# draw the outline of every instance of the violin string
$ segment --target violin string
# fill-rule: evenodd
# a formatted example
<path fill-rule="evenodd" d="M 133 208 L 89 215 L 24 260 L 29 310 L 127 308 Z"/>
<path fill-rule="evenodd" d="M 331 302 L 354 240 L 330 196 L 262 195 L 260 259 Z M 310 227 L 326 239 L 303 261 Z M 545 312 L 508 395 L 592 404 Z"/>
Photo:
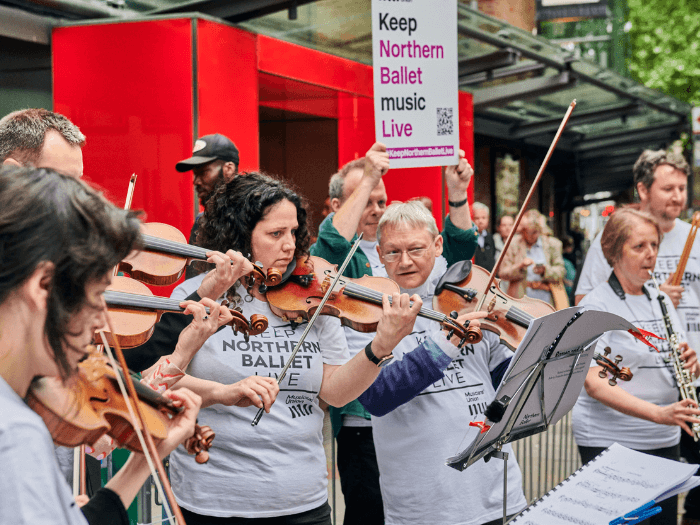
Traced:
<path fill-rule="evenodd" d="M 178 312 L 184 311 L 180 306 L 180 301 L 162 297 L 144 295 L 126 292 L 108 290 L 104 293 L 104 297 L 107 304 L 113 306 L 129 306 L 150 309 L 157 309 L 168 310 Z"/>
<path fill-rule="evenodd" d="M 145 249 L 150 249 L 174 255 L 178 255 L 206 260 L 206 256 L 207 250 L 203 248 L 186 244 L 149 235 L 143 234 L 142 237 Z"/>
<path fill-rule="evenodd" d="M 381 304 L 382 302 L 382 298 L 384 294 L 362 286 L 351 283 L 347 283 L 345 286 L 345 291 L 346 295 L 354 296 L 358 298 L 365 299 Z M 440 322 L 444 321 L 447 317 L 446 315 L 424 307 L 421 307 L 419 314 L 423 317 Z"/>
<path fill-rule="evenodd" d="M 171 525 L 174 523 L 174 519 L 165 497 L 164 491 L 157 475 L 156 469 L 151 458 L 142 433 L 132 406 L 130 397 L 127 392 L 123 379 L 120 373 L 116 373 L 115 376 L 132 421 L 132 425 L 136 433 L 155 483 L 157 488 L 160 499 L 163 501 L 165 510 Z M 110 346 L 105 335 L 104 331 L 100 330 L 100 335 L 103 342 L 105 351 L 115 372 L 119 371 L 121 367 L 118 367 Z"/>

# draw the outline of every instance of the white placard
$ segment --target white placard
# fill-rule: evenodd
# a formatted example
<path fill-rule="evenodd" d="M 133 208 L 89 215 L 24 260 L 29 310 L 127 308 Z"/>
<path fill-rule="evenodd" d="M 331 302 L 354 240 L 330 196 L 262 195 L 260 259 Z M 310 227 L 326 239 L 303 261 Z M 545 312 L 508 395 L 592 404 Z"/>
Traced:
<path fill-rule="evenodd" d="M 372 20 L 375 120 L 376 140 L 387 145 L 391 168 L 453 165 L 458 163 L 459 139 L 457 31 L 457 0 L 372 0 Z"/>
<path fill-rule="evenodd" d="M 693 107 L 692 110 L 692 130 L 694 134 L 700 134 L 700 107 Z"/>

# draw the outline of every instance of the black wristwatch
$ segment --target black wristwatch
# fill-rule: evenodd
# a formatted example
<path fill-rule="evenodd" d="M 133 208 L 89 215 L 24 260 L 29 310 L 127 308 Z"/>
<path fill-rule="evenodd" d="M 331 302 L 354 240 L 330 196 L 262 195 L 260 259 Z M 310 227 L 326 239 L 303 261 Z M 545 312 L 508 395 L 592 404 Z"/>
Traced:
<path fill-rule="evenodd" d="M 365 354 L 370 361 L 379 367 L 382 367 L 389 363 L 394 357 L 392 353 L 389 354 L 379 359 L 372 351 L 371 346 L 371 342 L 366 345 L 365 350 Z"/>

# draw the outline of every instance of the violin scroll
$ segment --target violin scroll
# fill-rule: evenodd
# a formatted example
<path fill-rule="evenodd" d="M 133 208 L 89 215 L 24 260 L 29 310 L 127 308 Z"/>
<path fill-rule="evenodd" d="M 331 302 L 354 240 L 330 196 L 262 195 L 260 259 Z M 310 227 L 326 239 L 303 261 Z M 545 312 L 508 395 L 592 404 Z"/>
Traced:
<path fill-rule="evenodd" d="M 611 387 L 617 385 L 617 379 L 624 381 L 629 381 L 632 379 L 633 375 L 628 367 L 619 367 L 619 363 L 622 361 L 622 357 L 618 354 L 613 360 L 608 357 L 611 352 L 611 347 L 605 347 L 603 356 L 595 352 L 593 357 L 598 365 L 604 368 L 599 373 L 599 377 L 603 379 L 607 378 L 608 373 L 613 376 L 608 381 Z"/>
<path fill-rule="evenodd" d="M 208 451 L 212 444 L 215 437 L 214 431 L 208 426 L 201 426 L 196 423 L 194 435 L 185 441 L 184 446 L 189 455 L 195 455 L 195 461 L 200 464 L 208 463 L 209 455 Z"/>
<path fill-rule="evenodd" d="M 457 346 L 461 349 L 464 344 L 477 344 L 482 340 L 483 335 L 479 327 L 475 326 L 470 326 L 470 321 L 466 320 L 463 325 L 459 325 L 456 321 L 458 314 L 455 310 L 449 313 L 449 319 L 445 320 L 442 327 L 449 330 L 447 337 L 448 340 L 452 338 L 455 334 L 461 338 Z"/>
<path fill-rule="evenodd" d="M 261 262 L 255 262 L 253 265 L 253 269 L 249 275 L 248 274 L 249 279 L 247 291 L 250 293 L 253 286 L 258 284 L 260 293 L 266 293 L 268 286 L 275 286 L 281 283 L 282 279 L 282 272 L 275 268 L 269 268 L 266 275 Z"/>

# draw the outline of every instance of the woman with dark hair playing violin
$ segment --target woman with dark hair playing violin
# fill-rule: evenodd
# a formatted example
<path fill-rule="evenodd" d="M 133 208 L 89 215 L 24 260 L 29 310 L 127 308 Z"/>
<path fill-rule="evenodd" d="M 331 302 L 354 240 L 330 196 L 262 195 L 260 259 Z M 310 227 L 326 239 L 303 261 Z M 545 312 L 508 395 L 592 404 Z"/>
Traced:
<path fill-rule="evenodd" d="M 77 506 L 56 462 L 51 436 L 42 419 L 25 404 L 24 400 L 34 381 L 43 376 L 60 376 L 66 383 L 76 373 L 78 362 L 84 358 L 95 331 L 105 325 L 103 294 L 110 281 L 113 267 L 130 252 L 139 235 L 138 222 L 131 213 L 117 209 L 79 180 L 47 170 L 7 168 L 0 170 L 0 466 L 0 524 L 75 524 L 90 523 L 128 523 L 126 508 L 150 473 L 144 455 L 134 453 L 118 474 L 81 509 Z M 201 401 L 197 395 L 184 389 L 168 396 L 185 409 L 168 422 L 168 435 L 157 447 L 162 458 L 193 433 L 196 415 Z"/>
<path fill-rule="evenodd" d="M 250 426 L 257 408 L 231 406 L 224 392 L 225 386 L 252 374 L 275 380 L 306 326 L 283 319 L 272 312 L 265 296 L 256 284 L 249 292 L 240 284 L 225 295 L 230 299 L 238 299 L 244 315 L 263 314 L 270 320 L 267 331 L 248 340 L 225 327 L 210 338 L 192 359 L 187 376 L 177 384 L 193 389 L 204 397 L 199 422 L 216 429 L 217 437 L 210 452 L 212 458 L 204 469 L 194 464 L 177 451 L 171 455 L 171 474 L 174 491 L 188 524 L 221 523 L 229 524 L 246 523 L 259 519 L 264 524 L 330 524 L 330 508 L 327 502 L 327 470 L 322 441 L 323 413 L 319 406 L 319 398 L 334 406 L 342 406 L 362 393 L 377 377 L 380 368 L 362 352 L 351 359 L 341 324 L 336 317 L 319 316 L 279 388 L 278 399 L 256 427 Z M 297 259 L 306 260 L 310 237 L 307 225 L 307 213 L 300 196 L 279 180 L 259 173 L 249 173 L 220 186 L 208 201 L 200 226 L 197 245 L 223 253 L 229 250 L 252 254 L 253 260 L 261 262 L 265 271 L 274 268 L 284 274 L 295 267 Z M 411 307 L 408 295 L 396 293 L 390 305 L 385 295 L 383 311 L 371 349 L 376 359 L 383 359 L 411 329 L 421 303 L 419 297 Z M 172 297 L 184 298 L 198 288 L 206 276 L 201 274 L 177 287 Z M 231 271 L 228 277 L 219 279 L 221 294 L 244 276 Z M 275 392 L 259 391 L 267 407 Z"/>

